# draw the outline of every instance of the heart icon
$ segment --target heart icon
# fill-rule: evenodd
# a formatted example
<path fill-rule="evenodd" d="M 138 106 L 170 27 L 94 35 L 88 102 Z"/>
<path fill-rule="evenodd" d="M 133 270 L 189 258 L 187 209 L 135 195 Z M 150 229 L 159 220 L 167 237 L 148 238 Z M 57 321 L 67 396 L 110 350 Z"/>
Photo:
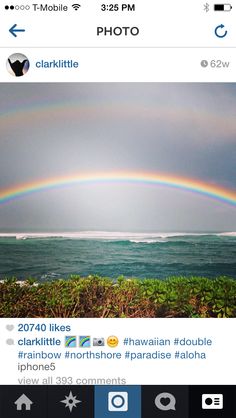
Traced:
<path fill-rule="evenodd" d="M 171 401 L 169 397 L 163 397 L 159 399 L 161 400 L 160 401 L 163 406 L 167 406 L 170 402 Z"/>
<path fill-rule="evenodd" d="M 155 399 L 155 405 L 159 410 L 164 411 L 176 410 L 175 406 L 176 404 L 176 399 L 174 395 L 170 393 L 166 392 L 161 392 L 163 393 L 158 394 Z"/>
<path fill-rule="evenodd" d="M 14 329 L 14 325 L 7 324 L 6 327 L 6 328 L 8 331 L 12 331 Z"/>

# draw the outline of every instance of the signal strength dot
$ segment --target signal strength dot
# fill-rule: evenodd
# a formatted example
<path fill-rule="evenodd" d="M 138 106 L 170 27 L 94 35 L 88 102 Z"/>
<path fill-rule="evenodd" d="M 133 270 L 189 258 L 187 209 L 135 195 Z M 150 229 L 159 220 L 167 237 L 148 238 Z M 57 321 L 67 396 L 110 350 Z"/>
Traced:
<path fill-rule="evenodd" d="M 81 6 L 80 4 L 73 4 L 72 7 L 75 8 L 73 9 L 77 11 Z"/>

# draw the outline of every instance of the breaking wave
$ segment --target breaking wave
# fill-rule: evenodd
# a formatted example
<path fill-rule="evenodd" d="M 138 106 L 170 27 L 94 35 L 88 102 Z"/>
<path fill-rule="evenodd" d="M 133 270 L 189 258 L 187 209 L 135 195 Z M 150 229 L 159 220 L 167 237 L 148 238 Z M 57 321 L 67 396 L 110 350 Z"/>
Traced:
<path fill-rule="evenodd" d="M 206 232 L 202 233 L 188 232 L 148 233 L 117 232 L 89 231 L 85 231 L 83 232 L 69 232 L 47 233 L 0 233 L 0 238 L 15 238 L 16 240 L 37 239 L 64 239 L 87 240 L 95 240 L 118 241 L 128 241 L 132 243 L 159 243 L 166 242 L 170 239 L 178 237 L 188 237 L 195 236 L 193 237 L 202 236 L 217 236 L 236 237 L 236 232 L 222 232 L 218 233 Z"/>
<path fill-rule="evenodd" d="M 228 236 L 236 237 L 236 232 L 219 232 L 215 233 L 211 232 L 203 232 L 199 233 L 193 232 L 165 232 L 149 233 L 127 232 L 114 232 L 92 231 L 85 231 L 83 232 L 57 232 L 53 233 L 48 232 L 32 233 L 0 233 L 0 238 L 16 238 L 17 240 L 34 239 L 60 238 L 73 239 L 79 239 L 119 241 L 128 241 L 136 243 L 140 242 L 144 243 L 163 242 L 163 240 L 170 238 L 182 237 L 201 236 Z"/>

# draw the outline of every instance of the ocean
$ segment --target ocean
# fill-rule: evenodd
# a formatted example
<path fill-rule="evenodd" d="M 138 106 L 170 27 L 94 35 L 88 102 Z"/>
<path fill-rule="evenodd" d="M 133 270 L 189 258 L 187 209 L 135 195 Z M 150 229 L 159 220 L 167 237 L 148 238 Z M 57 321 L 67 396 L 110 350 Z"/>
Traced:
<path fill-rule="evenodd" d="M 0 278 L 15 277 L 21 281 L 31 276 L 41 281 L 59 278 L 67 278 L 73 275 L 87 276 L 95 274 L 108 277 L 116 278 L 122 274 L 126 277 L 149 278 L 159 278 L 164 279 L 170 276 L 191 276 L 195 275 L 213 278 L 222 275 L 236 278 L 236 233 L 194 234 L 188 233 L 155 233 L 151 234 L 135 233 L 87 232 L 80 233 L 6 234 L 0 234 Z"/>

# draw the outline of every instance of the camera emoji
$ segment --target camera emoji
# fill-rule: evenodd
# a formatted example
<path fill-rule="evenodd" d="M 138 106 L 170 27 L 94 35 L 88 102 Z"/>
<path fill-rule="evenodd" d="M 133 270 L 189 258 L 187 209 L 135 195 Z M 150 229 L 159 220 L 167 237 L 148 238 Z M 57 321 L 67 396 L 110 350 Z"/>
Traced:
<path fill-rule="evenodd" d="M 103 338 L 93 338 L 93 346 L 105 346 L 105 339 Z"/>
<path fill-rule="evenodd" d="M 109 392 L 108 395 L 108 411 L 117 412 L 122 412 L 120 411 L 127 412 L 128 410 L 128 392 Z"/>

